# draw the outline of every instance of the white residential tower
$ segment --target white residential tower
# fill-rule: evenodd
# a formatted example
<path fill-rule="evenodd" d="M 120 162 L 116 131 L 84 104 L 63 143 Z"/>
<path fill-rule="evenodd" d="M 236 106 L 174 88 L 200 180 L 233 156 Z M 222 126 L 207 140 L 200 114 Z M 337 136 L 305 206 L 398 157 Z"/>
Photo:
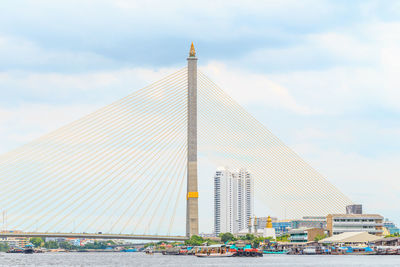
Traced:
<path fill-rule="evenodd" d="M 250 172 L 245 169 L 231 170 L 227 168 L 220 167 L 217 170 L 214 177 L 214 231 L 216 235 L 227 232 L 233 233 L 237 233 L 242 230 L 247 228 L 248 222 L 253 212 L 253 183 Z"/>

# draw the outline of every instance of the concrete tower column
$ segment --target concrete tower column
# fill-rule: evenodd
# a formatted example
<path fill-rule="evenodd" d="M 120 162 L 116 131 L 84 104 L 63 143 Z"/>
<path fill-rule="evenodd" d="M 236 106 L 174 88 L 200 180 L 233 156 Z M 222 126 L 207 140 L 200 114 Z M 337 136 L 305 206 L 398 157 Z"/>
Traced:
<path fill-rule="evenodd" d="M 188 149 L 187 162 L 187 204 L 186 227 L 186 235 L 189 237 L 193 235 L 198 235 L 199 232 L 198 227 L 198 194 L 197 171 L 197 60 L 194 47 L 192 42 L 188 59 L 188 117 L 187 140 Z"/>

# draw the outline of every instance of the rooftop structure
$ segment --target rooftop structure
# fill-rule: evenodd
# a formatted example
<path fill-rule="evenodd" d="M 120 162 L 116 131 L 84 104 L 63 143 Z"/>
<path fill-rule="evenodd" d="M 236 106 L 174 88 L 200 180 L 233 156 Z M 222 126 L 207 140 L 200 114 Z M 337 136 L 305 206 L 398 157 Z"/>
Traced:
<path fill-rule="evenodd" d="M 381 239 L 381 238 L 375 235 L 372 235 L 366 232 L 346 232 L 340 234 L 323 239 L 318 242 L 321 243 L 346 243 L 350 244 L 365 243 L 372 242 Z"/>
<path fill-rule="evenodd" d="M 346 214 L 362 214 L 362 205 L 360 204 L 353 204 L 351 205 L 347 205 L 346 208 Z"/>
<path fill-rule="evenodd" d="M 307 216 L 300 219 L 296 219 L 291 221 L 291 227 L 292 229 L 305 228 L 326 228 L 327 223 L 326 222 L 326 217 Z"/>

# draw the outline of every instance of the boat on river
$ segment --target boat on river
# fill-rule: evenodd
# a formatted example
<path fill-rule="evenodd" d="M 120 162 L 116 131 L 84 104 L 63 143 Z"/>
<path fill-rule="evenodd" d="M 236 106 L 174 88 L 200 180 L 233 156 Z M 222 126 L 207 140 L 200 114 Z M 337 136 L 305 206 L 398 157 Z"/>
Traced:
<path fill-rule="evenodd" d="M 363 247 L 364 246 L 357 246 L 353 247 L 349 246 L 347 249 L 346 254 L 357 255 L 374 255 L 377 253 L 371 247 L 367 246 Z"/>
<path fill-rule="evenodd" d="M 230 257 L 234 256 L 234 253 L 229 251 L 229 248 L 225 245 L 211 245 L 209 246 L 199 246 L 195 248 L 195 256 L 200 257 Z"/>
<path fill-rule="evenodd" d="M 284 249 L 264 249 L 263 252 L 263 254 L 288 254 L 289 251 Z"/>
<path fill-rule="evenodd" d="M 23 252 L 25 254 L 33 254 L 34 252 L 34 250 L 33 245 L 29 244 L 27 245 L 25 245 Z"/>
<path fill-rule="evenodd" d="M 11 248 L 5 253 L 23 253 L 24 250 L 21 248 Z"/>

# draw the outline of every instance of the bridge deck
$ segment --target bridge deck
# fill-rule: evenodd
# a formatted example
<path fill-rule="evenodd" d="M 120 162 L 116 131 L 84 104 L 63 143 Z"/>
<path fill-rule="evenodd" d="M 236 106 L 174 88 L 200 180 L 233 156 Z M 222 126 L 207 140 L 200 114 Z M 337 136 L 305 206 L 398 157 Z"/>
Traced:
<path fill-rule="evenodd" d="M 130 239 L 143 240 L 178 241 L 182 241 L 190 239 L 185 236 L 177 236 L 155 235 L 143 235 L 121 234 L 106 234 L 84 233 L 42 233 L 34 232 L 12 233 L 5 233 L 0 233 L 0 237 L 53 237 L 76 238 L 99 239 Z"/>

